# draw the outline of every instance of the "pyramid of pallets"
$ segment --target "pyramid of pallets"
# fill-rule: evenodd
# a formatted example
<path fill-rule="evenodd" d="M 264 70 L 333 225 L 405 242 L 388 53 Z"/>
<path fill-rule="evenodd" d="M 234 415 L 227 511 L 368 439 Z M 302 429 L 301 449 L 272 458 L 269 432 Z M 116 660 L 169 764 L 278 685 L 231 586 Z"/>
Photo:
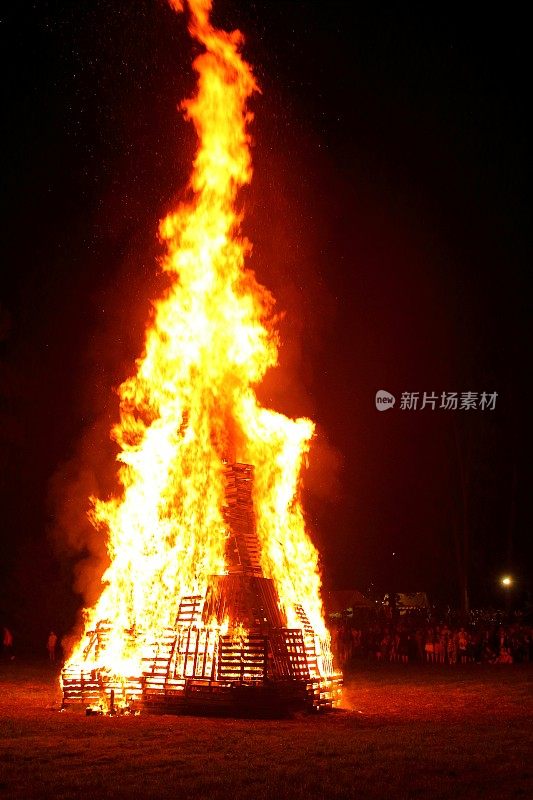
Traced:
<path fill-rule="evenodd" d="M 223 511 L 228 533 L 227 556 L 228 574 L 211 576 L 206 594 L 181 597 L 174 625 L 161 632 L 156 641 L 147 644 L 141 675 L 117 682 L 98 670 L 88 671 L 70 665 L 63 673 L 64 705 L 108 705 L 125 701 L 130 707 L 153 712 L 197 710 L 204 711 L 230 711 L 245 708 L 250 710 L 291 707 L 301 704 L 321 708 L 331 707 L 340 692 L 340 676 L 333 673 L 333 666 L 321 650 L 319 641 L 303 607 L 299 604 L 293 608 L 300 626 L 289 629 L 273 581 L 263 576 L 259 541 L 256 532 L 253 499 L 253 467 L 247 464 L 234 463 L 225 465 L 226 503 Z M 104 651 L 110 628 L 109 623 L 103 621 L 89 634 L 86 656 Z M 231 621 L 229 631 L 223 632 L 226 619 Z"/>

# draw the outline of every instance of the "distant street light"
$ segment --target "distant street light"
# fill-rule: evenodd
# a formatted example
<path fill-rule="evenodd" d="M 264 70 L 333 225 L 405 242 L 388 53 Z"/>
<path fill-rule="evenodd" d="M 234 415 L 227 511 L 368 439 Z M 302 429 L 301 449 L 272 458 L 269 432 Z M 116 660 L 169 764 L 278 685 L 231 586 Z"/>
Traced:
<path fill-rule="evenodd" d="M 511 609 L 511 603 L 513 582 L 513 578 L 509 575 L 505 575 L 501 578 L 500 582 L 503 588 L 505 596 L 505 601 L 506 613 L 508 618 L 510 617 Z"/>

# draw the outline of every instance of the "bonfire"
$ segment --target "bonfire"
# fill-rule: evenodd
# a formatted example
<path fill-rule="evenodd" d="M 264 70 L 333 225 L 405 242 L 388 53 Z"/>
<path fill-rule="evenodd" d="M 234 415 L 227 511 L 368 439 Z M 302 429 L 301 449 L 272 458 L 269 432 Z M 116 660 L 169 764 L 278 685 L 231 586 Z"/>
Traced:
<path fill-rule="evenodd" d="M 273 297 L 246 265 L 251 245 L 242 234 L 239 190 L 252 179 L 248 100 L 258 87 L 251 69 L 241 55 L 242 34 L 215 29 L 210 20 L 211 0 L 170 1 L 175 11 L 187 11 L 191 35 L 203 50 L 193 63 L 198 79 L 196 94 L 181 105 L 196 130 L 198 145 L 184 199 L 160 222 L 159 235 L 166 248 L 162 266 L 168 277 L 167 289 L 155 302 L 135 373 L 120 386 L 120 419 L 111 432 L 118 446 L 118 494 L 106 499 L 92 498 L 91 520 L 107 541 L 109 561 L 98 602 L 84 612 L 84 629 L 62 673 L 63 706 L 81 705 L 92 710 L 278 709 L 302 706 L 327 709 L 336 702 L 341 676 L 335 671 L 322 603 L 318 552 L 308 536 L 300 497 L 303 468 L 315 427 L 309 418 L 292 419 L 261 405 L 254 390 L 279 359 Z"/>

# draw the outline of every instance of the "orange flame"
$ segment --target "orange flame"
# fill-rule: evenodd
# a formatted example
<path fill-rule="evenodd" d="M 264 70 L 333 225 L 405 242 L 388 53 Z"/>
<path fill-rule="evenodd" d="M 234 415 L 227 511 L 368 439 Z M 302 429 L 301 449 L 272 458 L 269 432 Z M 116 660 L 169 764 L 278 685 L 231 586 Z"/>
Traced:
<path fill-rule="evenodd" d="M 118 477 L 123 490 L 118 497 L 93 500 L 92 522 L 107 535 L 110 564 L 103 577 L 103 591 L 95 607 L 86 612 L 86 633 L 101 619 L 111 625 L 108 639 L 97 661 L 117 675 L 132 675 L 140 666 L 142 647 L 174 622 L 181 596 L 205 593 L 210 575 L 225 573 L 225 550 L 228 533 L 222 511 L 225 501 L 224 465 L 227 459 L 255 465 L 254 503 L 264 576 L 273 580 L 290 627 L 303 627 L 294 607 L 300 603 L 319 637 L 328 641 L 321 603 L 318 555 L 307 534 L 299 494 L 302 464 L 315 428 L 305 417 L 294 420 L 260 406 L 253 388 L 277 362 L 277 335 L 272 325 L 273 298 L 244 264 L 251 245 L 240 233 L 241 218 L 237 204 L 238 190 L 251 180 L 251 170 L 248 99 L 258 88 L 250 68 L 240 55 L 241 33 L 217 30 L 210 23 L 211 0 L 189 0 L 189 30 L 205 49 L 193 63 L 199 79 L 197 95 L 182 104 L 187 118 L 193 122 L 199 141 L 187 199 L 160 223 L 160 236 L 167 246 L 163 265 L 171 285 L 156 302 L 136 373 L 120 386 L 120 420 L 111 433 L 120 447 Z M 70 659 L 71 663 L 83 660 L 82 639 Z M 181 0 L 168 0 L 177 12 L 185 9 Z M 125 637 L 125 629 L 136 633 Z"/>

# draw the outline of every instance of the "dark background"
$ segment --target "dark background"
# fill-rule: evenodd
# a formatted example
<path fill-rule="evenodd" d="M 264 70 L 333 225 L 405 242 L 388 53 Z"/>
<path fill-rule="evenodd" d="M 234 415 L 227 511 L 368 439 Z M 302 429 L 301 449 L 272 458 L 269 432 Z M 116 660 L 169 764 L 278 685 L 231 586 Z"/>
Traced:
<path fill-rule="evenodd" d="M 456 553 L 466 540 L 470 596 L 473 605 L 504 602 L 497 581 L 506 570 L 516 576 L 515 601 L 529 594 L 531 509 L 526 441 L 530 416 L 529 297 L 526 288 L 529 135 L 525 122 L 528 99 L 526 23 L 517 8 L 479 11 L 458 6 L 387 9 L 341 2 L 216 2 L 215 22 L 246 33 L 246 53 L 263 89 L 254 101 L 254 183 L 243 195 L 246 232 L 254 242 L 252 265 L 283 308 L 281 367 L 261 388 L 262 399 L 291 414 L 312 414 L 320 429 L 305 487 L 311 533 L 320 546 L 326 586 L 428 591 L 435 601 L 459 604 L 460 570 Z M 118 410 L 114 388 L 130 373 L 140 348 L 150 299 L 158 294 L 156 226 L 186 182 L 195 145 L 193 130 L 176 112 L 176 103 L 193 92 L 192 47 L 184 21 L 159 0 L 65 2 L 19 2 L 1 11 L 3 140 L 0 335 L 0 449 L 1 535 L 0 622 L 10 624 L 19 640 L 42 637 L 50 627 L 67 631 L 82 600 L 72 587 L 87 591 L 77 564 L 98 561 L 103 549 L 84 529 L 88 493 L 112 491 L 113 453 L 107 434 Z M 381 388 L 391 391 L 498 391 L 496 411 L 375 411 L 374 395 Z"/>

